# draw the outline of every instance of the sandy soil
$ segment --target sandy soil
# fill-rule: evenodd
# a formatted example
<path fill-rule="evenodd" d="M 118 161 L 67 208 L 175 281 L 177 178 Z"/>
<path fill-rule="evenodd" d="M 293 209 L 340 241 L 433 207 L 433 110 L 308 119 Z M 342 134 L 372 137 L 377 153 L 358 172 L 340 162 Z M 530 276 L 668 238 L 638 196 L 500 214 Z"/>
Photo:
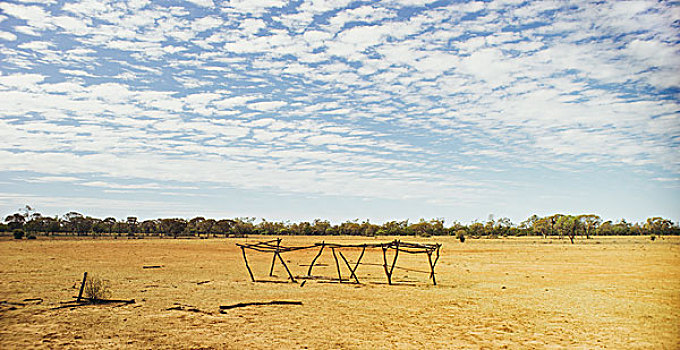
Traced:
<path fill-rule="evenodd" d="M 231 348 L 238 349 L 271 348 L 324 349 L 429 348 L 512 349 L 547 348 L 680 349 L 680 238 L 651 241 L 648 237 L 608 237 L 568 244 L 568 240 L 545 240 L 538 238 L 457 241 L 447 238 L 401 240 L 444 243 L 437 270 L 438 286 L 432 286 L 424 272 L 396 269 L 394 279 L 402 284 L 386 285 L 380 249 L 367 252 L 363 262 L 357 272 L 362 284 L 321 283 L 312 279 L 304 283 L 251 283 L 236 244 L 247 239 L 181 240 L 72 240 L 0 241 L 0 348 Z M 101 305 L 54 309 L 75 295 L 84 270 L 109 281 L 113 299 L 136 299 L 135 305 Z M 274 279 L 268 276 L 272 255 L 250 252 L 248 257 L 257 278 L 285 281 L 286 271 L 277 263 Z M 283 254 L 295 275 L 304 275 L 316 250 Z M 384 239 L 336 237 L 284 237 L 284 244 L 301 245 L 322 240 L 340 242 L 389 241 Z M 221 315 L 218 306 L 243 302 L 299 299 L 304 305 L 255 306 L 233 309 Z M 426 256 L 401 256 L 397 266 L 424 271 L 428 268 Z M 332 254 L 324 252 L 313 275 L 336 276 Z M 342 252 L 353 262 L 359 252 L 348 248 Z M 164 265 L 159 269 L 142 269 L 146 265 Z M 42 301 L 23 301 L 40 297 Z"/>

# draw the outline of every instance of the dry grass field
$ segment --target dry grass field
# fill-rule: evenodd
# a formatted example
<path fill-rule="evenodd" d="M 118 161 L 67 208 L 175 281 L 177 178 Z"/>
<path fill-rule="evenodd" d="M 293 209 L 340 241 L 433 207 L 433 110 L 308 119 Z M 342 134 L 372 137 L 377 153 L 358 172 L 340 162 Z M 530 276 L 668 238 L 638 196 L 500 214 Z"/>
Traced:
<path fill-rule="evenodd" d="M 242 239 L 180 240 L 166 239 L 120 240 L 72 240 L 0 241 L 0 349 L 47 348 L 141 348 L 244 349 L 265 348 L 326 349 L 426 348 L 517 349 L 543 348 L 680 349 L 680 238 L 668 238 L 652 242 L 649 237 L 580 239 L 572 246 L 567 241 L 532 238 L 457 241 L 450 238 L 400 238 L 406 241 L 443 243 L 442 256 L 437 267 L 437 287 L 428 282 L 428 275 L 415 270 L 428 270 L 427 256 L 400 254 L 397 265 L 412 270 L 396 269 L 393 279 L 401 284 L 386 285 L 380 249 L 368 251 L 357 272 L 362 284 L 307 282 L 303 285 L 290 283 L 251 283 L 235 242 L 255 242 L 258 238 Z M 137 300 L 129 305 L 98 305 L 53 309 L 75 296 L 84 271 L 108 280 L 113 298 Z M 274 279 L 268 276 L 272 255 L 252 252 L 247 253 L 256 278 L 286 281 L 284 267 L 277 263 Z M 391 238 L 307 237 L 285 237 L 284 245 L 299 245 L 322 241 L 350 243 L 387 241 Z M 304 275 L 316 249 L 283 254 L 294 275 Z M 219 306 L 245 301 L 299 300 L 303 305 L 246 306 L 219 313 Z M 336 276 L 332 254 L 326 250 L 314 270 L 314 275 Z M 342 253 L 353 261 L 359 251 L 346 249 Z M 146 265 L 163 265 L 157 269 L 142 269 Z M 23 301 L 40 297 L 42 301 Z"/>

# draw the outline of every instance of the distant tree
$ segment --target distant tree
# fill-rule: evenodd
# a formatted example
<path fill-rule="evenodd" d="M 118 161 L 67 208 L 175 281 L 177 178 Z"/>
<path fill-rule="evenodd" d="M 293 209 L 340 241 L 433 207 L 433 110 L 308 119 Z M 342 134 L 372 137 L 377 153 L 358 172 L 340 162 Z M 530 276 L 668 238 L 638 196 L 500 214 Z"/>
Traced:
<path fill-rule="evenodd" d="M 651 217 L 646 220 L 644 225 L 644 229 L 650 234 L 656 235 L 660 236 L 669 234 L 673 227 L 673 223 L 671 220 L 660 217 Z"/>
<path fill-rule="evenodd" d="M 232 225 L 234 222 L 233 220 L 223 219 L 216 221 L 216 231 L 223 234 L 227 238 L 231 230 Z"/>
<path fill-rule="evenodd" d="M 590 239 L 590 235 L 597 232 L 597 227 L 601 224 L 602 220 L 599 215 L 591 214 L 584 214 L 577 217 L 580 223 L 580 227 L 583 231 L 586 239 Z"/>
<path fill-rule="evenodd" d="M 561 214 L 553 214 L 547 218 L 550 224 L 550 235 L 554 235 L 555 232 L 559 232 L 558 233 L 561 240 L 564 236 L 564 231 L 560 230 L 556 230 L 556 227 L 560 221 L 560 220 L 563 215 Z"/>
<path fill-rule="evenodd" d="M 160 222 L 161 229 L 164 234 L 167 234 L 177 238 L 180 234 L 186 230 L 188 224 L 186 220 L 177 218 L 170 219 L 161 219 Z"/>
<path fill-rule="evenodd" d="M 14 214 L 9 215 L 5 218 L 5 222 L 7 223 L 10 230 L 21 229 L 23 229 L 24 224 L 26 221 L 26 219 L 24 215 L 20 213 L 16 213 Z"/>
<path fill-rule="evenodd" d="M 85 217 L 81 214 L 73 211 L 68 213 L 63 216 L 63 221 L 65 228 L 73 234 L 79 236 L 86 231 L 86 223 Z"/>
<path fill-rule="evenodd" d="M 533 235 L 538 233 L 533 231 L 536 222 L 540 219 L 536 214 L 533 214 L 532 216 L 528 218 L 524 221 L 520 223 L 519 228 L 524 234 L 529 235 Z"/>
<path fill-rule="evenodd" d="M 113 217 L 107 217 L 101 221 L 107 226 L 109 236 L 113 235 L 112 234 L 113 228 L 116 223 L 116 219 Z"/>
<path fill-rule="evenodd" d="M 26 225 L 27 230 L 31 232 L 42 232 L 47 235 L 55 233 L 61 231 L 60 223 L 57 217 L 53 218 L 52 217 L 36 216 L 34 216 Z"/>
<path fill-rule="evenodd" d="M 495 224 L 494 227 L 495 234 L 503 236 L 507 236 L 510 232 L 513 225 L 510 219 L 506 217 L 505 217 L 498 219 Z"/>
<path fill-rule="evenodd" d="M 255 228 L 254 223 L 255 218 L 250 218 L 247 217 L 243 218 L 236 218 L 233 222 L 230 228 L 230 234 L 236 237 L 244 237 L 255 232 Z"/>
<path fill-rule="evenodd" d="M 330 230 L 331 226 L 330 222 L 328 221 L 323 220 L 319 219 L 315 219 L 312 224 L 312 234 L 315 235 L 326 235 L 329 230 Z"/>
<path fill-rule="evenodd" d="M 543 238 L 547 238 L 548 235 L 552 233 L 553 227 L 554 226 L 553 219 L 549 217 L 543 217 L 533 221 L 533 225 L 531 229 L 532 232 L 542 235 Z"/>
<path fill-rule="evenodd" d="M 483 233 L 484 235 L 485 230 L 484 229 L 484 225 L 478 222 L 474 222 L 468 226 L 468 232 L 471 237 L 476 238 L 480 238 Z"/>
<path fill-rule="evenodd" d="M 361 227 L 358 223 L 358 218 L 357 220 L 351 221 L 347 221 L 340 224 L 338 228 L 338 234 L 343 235 L 357 236 L 361 234 Z"/>
<path fill-rule="evenodd" d="M 133 235 L 137 232 L 137 228 L 138 218 L 133 216 L 128 216 L 126 220 L 127 226 L 127 230 L 129 234 Z"/>
<path fill-rule="evenodd" d="M 612 226 L 612 234 L 620 236 L 626 235 L 630 235 L 630 230 L 632 225 L 629 223 L 623 218 L 620 221 Z"/>
<path fill-rule="evenodd" d="M 187 227 L 187 230 L 190 235 L 199 236 L 200 236 L 201 230 L 201 223 L 206 219 L 200 215 L 189 220 Z"/>
<path fill-rule="evenodd" d="M 203 232 L 206 236 L 206 237 L 210 237 L 212 234 L 214 238 L 214 229 L 216 225 L 216 221 L 213 219 L 207 219 L 200 223 L 199 227 L 199 231 Z"/>
<path fill-rule="evenodd" d="M 158 232 L 159 230 L 159 224 L 157 220 L 146 220 L 142 222 L 139 225 L 141 231 L 144 235 L 149 236 Z"/>
<path fill-rule="evenodd" d="M 570 238 L 571 244 L 574 244 L 574 238 L 575 238 L 580 226 L 580 222 L 577 217 L 570 215 L 561 215 L 557 217 L 557 221 L 555 227 L 559 233 L 561 238 L 566 235 Z"/>

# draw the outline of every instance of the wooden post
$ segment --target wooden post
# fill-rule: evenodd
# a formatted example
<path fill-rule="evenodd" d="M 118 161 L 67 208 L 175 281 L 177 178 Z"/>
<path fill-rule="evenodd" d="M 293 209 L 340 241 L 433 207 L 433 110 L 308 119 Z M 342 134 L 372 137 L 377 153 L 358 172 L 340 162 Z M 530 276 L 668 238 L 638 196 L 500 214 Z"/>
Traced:
<path fill-rule="evenodd" d="M 338 273 L 339 282 L 342 283 L 342 278 L 340 269 L 338 260 L 335 252 L 335 248 L 330 248 L 332 249 L 332 253 L 336 264 L 337 273 Z"/>
<path fill-rule="evenodd" d="M 307 275 L 310 276 L 311 276 L 312 269 L 316 261 L 320 256 L 325 246 L 325 242 L 322 242 L 321 248 L 320 249 L 318 253 L 312 261 L 309 267 Z"/>
<path fill-rule="evenodd" d="M 360 283 L 347 259 L 345 258 L 343 254 L 339 251 L 338 253 L 345 263 L 348 268 L 350 272 L 350 277 L 352 277 L 354 278 L 356 283 L 358 284 Z"/>
<path fill-rule="evenodd" d="M 289 277 L 293 283 L 297 283 L 297 282 L 294 278 L 285 262 L 282 258 L 279 252 L 278 251 L 274 254 L 276 254 L 287 272 L 289 276 Z"/>
<path fill-rule="evenodd" d="M 427 254 L 430 267 L 431 268 L 431 272 L 430 276 L 434 285 L 437 285 L 435 276 L 434 267 L 431 256 L 432 255 L 432 251 L 431 250 L 427 250 Z"/>
<path fill-rule="evenodd" d="M 351 271 L 355 272 L 360 264 L 360 262 L 365 252 L 366 248 L 366 246 L 364 245 L 361 253 L 357 260 L 357 261 L 353 270 Z"/>
<path fill-rule="evenodd" d="M 396 240 L 395 243 L 395 250 L 396 248 L 395 254 L 392 265 L 390 271 L 390 280 L 393 273 L 393 271 L 395 267 L 399 252 L 399 240 Z"/>
<path fill-rule="evenodd" d="M 245 249 L 244 247 L 241 247 L 242 252 L 245 264 L 246 267 L 248 271 L 251 278 L 252 282 L 255 282 L 255 279 L 253 274 L 248 264 L 248 262 L 246 256 Z"/>
<path fill-rule="evenodd" d="M 434 268 L 435 268 L 440 256 L 440 245 L 437 245 L 436 252 L 436 257 L 433 263 L 432 264 L 432 272 L 431 272 L 434 277 Z"/>
<path fill-rule="evenodd" d="M 273 272 L 276 259 L 276 255 L 278 254 L 279 248 L 280 243 L 281 239 L 277 239 L 277 247 L 272 260 L 269 276 L 273 276 Z"/>
<path fill-rule="evenodd" d="M 383 259 L 384 263 L 383 266 L 388 280 L 388 284 L 392 285 L 391 280 L 391 275 L 388 269 L 387 265 L 386 252 L 387 248 L 388 247 L 382 246 L 383 255 Z"/>
<path fill-rule="evenodd" d="M 85 285 L 87 277 L 88 272 L 84 272 L 83 279 L 80 288 L 79 293 L 77 298 L 77 302 L 80 302 L 81 300 Z"/>

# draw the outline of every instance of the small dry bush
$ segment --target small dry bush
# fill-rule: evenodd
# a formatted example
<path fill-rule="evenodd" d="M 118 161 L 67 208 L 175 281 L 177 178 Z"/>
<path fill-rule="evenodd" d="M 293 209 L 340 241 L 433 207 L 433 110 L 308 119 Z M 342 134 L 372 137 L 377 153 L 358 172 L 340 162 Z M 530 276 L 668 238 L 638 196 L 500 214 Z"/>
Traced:
<path fill-rule="evenodd" d="M 108 282 L 96 276 L 92 276 L 86 281 L 84 289 L 84 293 L 86 297 L 94 300 L 101 299 L 107 299 L 111 294 L 110 288 Z"/>

